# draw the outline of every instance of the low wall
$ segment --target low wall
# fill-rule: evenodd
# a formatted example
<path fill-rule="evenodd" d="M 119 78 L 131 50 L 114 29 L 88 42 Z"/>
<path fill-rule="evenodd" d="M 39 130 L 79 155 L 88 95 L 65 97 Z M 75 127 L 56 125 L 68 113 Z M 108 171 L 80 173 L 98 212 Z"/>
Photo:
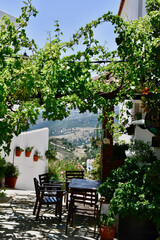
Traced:
<path fill-rule="evenodd" d="M 46 173 L 48 170 L 48 161 L 45 157 L 45 153 L 48 149 L 49 132 L 49 128 L 42 128 L 44 129 L 40 129 L 21 133 L 18 137 L 14 136 L 11 145 L 11 151 L 9 156 L 5 157 L 5 161 L 14 163 L 14 165 L 18 166 L 20 174 L 17 181 L 15 188 L 19 189 L 28 190 L 34 190 L 33 178 L 36 177 L 40 174 Z M 34 147 L 31 153 L 30 157 L 25 157 L 25 152 L 24 150 L 19 158 L 15 154 L 15 150 L 16 146 L 19 146 L 25 150 L 28 146 L 34 146 Z M 39 159 L 37 162 L 33 161 L 33 157 L 34 153 L 37 149 L 43 157 L 43 160 Z"/>

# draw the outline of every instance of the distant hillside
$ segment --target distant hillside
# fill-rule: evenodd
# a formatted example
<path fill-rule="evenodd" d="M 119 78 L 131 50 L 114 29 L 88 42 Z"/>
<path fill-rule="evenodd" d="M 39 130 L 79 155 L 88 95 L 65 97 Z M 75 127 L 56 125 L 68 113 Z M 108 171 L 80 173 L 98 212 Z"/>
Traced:
<path fill-rule="evenodd" d="M 86 163 L 86 160 L 95 158 L 97 153 L 100 153 L 100 148 L 96 149 L 91 148 L 91 144 L 87 145 L 79 146 L 75 146 L 74 144 L 63 138 L 59 139 L 60 138 L 50 137 L 49 142 L 50 149 L 55 150 L 56 152 L 56 159 L 59 160 L 72 160 L 70 159 L 76 160 L 80 160 L 84 163 Z"/>
<path fill-rule="evenodd" d="M 77 146 L 89 143 L 89 137 L 93 135 L 94 128 L 97 126 L 98 122 L 98 114 L 95 114 L 87 112 L 82 114 L 80 114 L 78 110 L 72 110 L 70 116 L 62 121 L 58 120 L 54 121 L 43 121 L 42 118 L 41 114 L 38 121 L 36 125 L 32 125 L 30 126 L 30 130 L 38 129 L 46 127 L 50 128 L 49 129 L 49 135 L 58 138 L 66 138 L 68 141 L 72 142 Z"/>

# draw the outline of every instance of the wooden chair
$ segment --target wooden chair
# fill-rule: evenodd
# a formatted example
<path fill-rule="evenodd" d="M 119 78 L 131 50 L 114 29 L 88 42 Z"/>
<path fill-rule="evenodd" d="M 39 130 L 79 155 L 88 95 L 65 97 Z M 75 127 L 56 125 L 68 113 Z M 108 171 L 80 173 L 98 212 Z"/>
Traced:
<path fill-rule="evenodd" d="M 43 174 L 40 174 L 39 177 L 39 181 L 41 186 L 43 186 L 44 183 L 50 183 L 50 181 L 49 174 L 47 173 Z"/>
<path fill-rule="evenodd" d="M 96 225 L 97 219 L 99 215 L 99 210 L 98 197 L 97 190 L 80 190 L 72 189 L 71 194 L 71 200 L 69 206 L 67 219 L 66 226 L 66 233 L 67 235 L 68 228 L 68 224 L 71 220 L 71 226 L 73 226 L 73 221 L 74 215 L 79 215 L 83 216 L 92 217 L 94 220 L 94 236 L 95 238 L 96 229 Z"/>
<path fill-rule="evenodd" d="M 69 189 L 69 185 L 70 181 L 74 178 L 83 179 L 84 177 L 84 171 L 66 171 L 66 189 L 65 189 L 67 193 L 66 198 L 66 208 L 68 208 L 68 203 Z"/>
<path fill-rule="evenodd" d="M 65 184 L 66 182 L 54 180 L 52 181 L 50 181 L 49 174 L 50 173 L 46 173 L 44 174 L 40 174 L 39 177 L 39 181 L 41 186 L 46 185 L 53 185 L 51 184 L 57 185 L 55 184 L 63 186 L 64 182 Z"/>
<path fill-rule="evenodd" d="M 59 222 L 61 222 L 62 208 L 62 200 L 64 192 L 65 191 L 61 190 L 61 186 L 56 185 L 44 186 L 40 186 L 38 181 L 35 177 L 34 179 L 34 181 L 36 196 L 36 200 L 33 212 L 33 215 L 37 214 L 36 215 L 36 220 L 38 220 L 40 211 L 42 206 L 43 205 L 47 205 L 47 206 L 51 205 L 55 205 L 55 214 L 57 217 L 57 212 L 59 215 Z M 37 209 L 37 213 L 36 212 Z"/>

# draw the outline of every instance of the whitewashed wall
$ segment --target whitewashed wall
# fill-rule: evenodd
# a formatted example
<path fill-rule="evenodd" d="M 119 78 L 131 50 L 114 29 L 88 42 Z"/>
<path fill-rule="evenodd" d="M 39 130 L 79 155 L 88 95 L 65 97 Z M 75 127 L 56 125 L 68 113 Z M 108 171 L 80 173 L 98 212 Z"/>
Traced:
<path fill-rule="evenodd" d="M 132 140 L 141 140 L 145 142 L 149 142 L 152 143 L 152 137 L 157 136 L 153 134 L 147 129 L 143 129 L 137 124 L 135 128 L 135 131 L 133 136 L 130 136 L 126 134 L 122 135 L 119 139 L 120 140 L 125 140 L 126 143 L 128 143 Z M 135 112 L 137 111 L 135 105 L 135 104 L 139 104 L 139 112 L 141 112 L 142 114 L 142 118 L 144 121 L 146 114 L 147 113 L 143 113 L 143 110 L 141 107 L 141 101 L 139 100 L 133 100 L 133 108 L 131 109 L 127 109 L 125 105 L 126 100 L 125 102 L 124 100 L 124 104 L 119 104 L 119 108 L 120 110 L 123 109 L 124 113 L 124 117 L 127 118 L 127 115 L 125 113 L 126 110 L 128 110 L 134 118 Z M 153 148 L 159 160 L 160 158 L 160 148 L 155 147 Z M 128 118 L 129 124 L 132 124 L 133 121 L 131 117 Z"/>
<path fill-rule="evenodd" d="M 0 19 L 5 15 L 6 15 L 10 18 L 11 22 L 15 22 L 16 18 L 15 16 L 14 18 L 14 16 L 7 13 L 1 10 L 0 11 Z"/>
<path fill-rule="evenodd" d="M 11 144 L 11 151 L 9 156 L 5 157 L 6 161 L 14 163 L 19 168 L 20 174 L 19 176 L 15 187 L 18 189 L 30 190 L 34 190 L 33 178 L 38 176 L 40 174 L 46 173 L 48 170 L 48 161 L 45 157 L 45 153 L 48 149 L 49 132 L 49 128 L 42 128 L 44 129 L 40 129 L 21 133 L 18 137 L 14 136 L 14 137 Z M 31 153 L 30 157 L 25 157 L 25 151 L 23 152 L 22 153 L 20 157 L 15 156 L 15 150 L 16 146 L 20 146 L 21 148 L 25 149 L 29 146 L 34 146 L 34 148 Z M 37 149 L 43 157 L 43 160 L 39 159 L 37 162 L 33 161 L 33 157 L 34 153 Z"/>
<path fill-rule="evenodd" d="M 123 8 L 121 12 L 121 15 L 120 15 L 123 19 L 134 20 L 138 19 L 140 17 L 144 16 L 146 14 L 145 5 L 145 0 L 125 0 L 125 4 L 124 2 Z"/>
<path fill-rule="evenodd" d="M 145 142 L 150 142 L 151 144 L 152 140 L 152 136 L 153 137 L 157 135 L 152 134 L 149 130 L 140 128 L 137 124 L 135 130 L 135 133 L 133 137 L 134 141 L 135 139 L 137 140 L 141 140 Z M 153 148 L 158 159 L 160 160 L 160 148 L 158 147 L 153 147 Z"/>

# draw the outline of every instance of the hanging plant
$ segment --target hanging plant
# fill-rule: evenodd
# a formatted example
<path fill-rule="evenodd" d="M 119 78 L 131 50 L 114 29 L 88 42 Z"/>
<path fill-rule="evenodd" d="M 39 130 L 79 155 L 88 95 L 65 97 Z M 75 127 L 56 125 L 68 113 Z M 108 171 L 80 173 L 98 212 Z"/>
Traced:
<path fill-rule="evenodd" d="M 33 159 L 34 161 L 38 161 L 38 159 L 44 160 L 43 157 L 44 156 L 41 156 L 39 151 L 36 150 L 34 154 Z"/>
<path fill-rule="evenodd" d="M 94 136 L 90 138 L 91 146 L 94 148 L 98 148 L 98 147 L 103 145 L 106 149 L 110 143 L 110 139 L 106 137 L 105 136 L 106 130 L 104 129 L 97 128 L 95 129 L 94 130 Z"/>
<path fill-rule="evenodd" d="M 26 157 L 30 157 L 31 151 L 33 150 L 34 146 L 30 146 L 32 147 L 27 147 L 25 151 L 25 155 Z"/>
<path fill-rule="evenodd" d="M 25 150 L 23 149 L 18 146 L 17 146 L 15 150 L 16 157 L 17 155 L 18 157 L 22 155 L 20 154 Z"/>
<path fill-rule="evenodd" d="M 40 157 L 40 153 L 37 151 L 35 151 L 33 158 L 34 161 L 38 161 L 39 157 Z"/>

